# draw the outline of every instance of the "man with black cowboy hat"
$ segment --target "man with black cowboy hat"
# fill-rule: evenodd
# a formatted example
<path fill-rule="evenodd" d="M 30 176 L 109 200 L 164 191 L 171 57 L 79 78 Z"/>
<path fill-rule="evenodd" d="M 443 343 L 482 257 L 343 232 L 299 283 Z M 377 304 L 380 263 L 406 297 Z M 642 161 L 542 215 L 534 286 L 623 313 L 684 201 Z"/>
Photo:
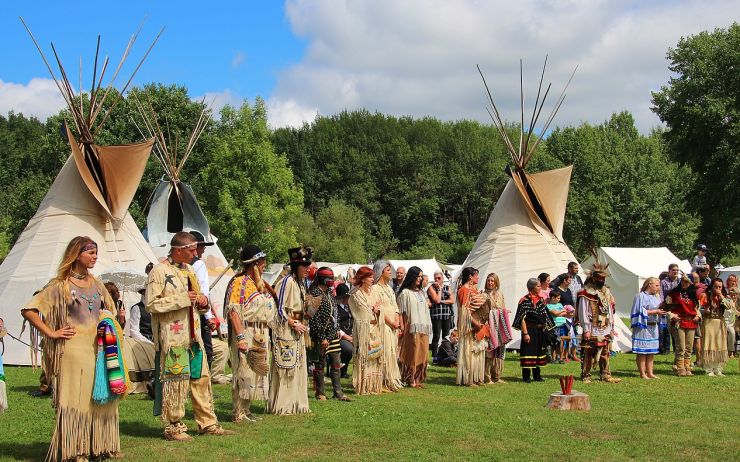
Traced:
<path fill-rule="evenodd" d="M 276 286 L 278 314 L 271 324 L 272 333 L 273 355 L 270 373 L 270 386 L 267 412 L 282 415 L 309 413 L 307 387 L 308 389 L 306 354 L 306 339 L 307 327 L 303 324 L 307 306 L 306 288 L 303 283 L 312 260 L 312 248 L 297 247 L 288 250 L 290 271 Z"/>
<path fill-rule="evenodd" d="M 269 342 L 269 325 L 275 320 L 276 306 L 271 287 L 261 277 L 266 264 L 266 254 L 258 246 L 250 244 L 244 247 L 240 252 L 241 269 L 229 282 L 224 301 L 224 315 L 228 323 L 229 343 L 233 373 L 232 396 L 235 422 L 256 422 L 260 418 L 251 413 L 250 407 L 253 400 L 267 400 L 269 387 L 269 368 L 267 351 Z"/>
<path fill-rule="evenodd" d="M 600 380 L 609 383 L 617 383 L 622 380 L 612 377 L 609 368 L 609 364 L 612 341 L 615 335 L 614 322 L 614 312 L 615 300 L 610 290 L 605 284 L 605 278 L 609 274 L 607 270 L 608 264 L 604 265 L 599 260 L 597 254 L 593 252 L 595 260 L 589 275 L 585 282 L 582 290 L 578 293 L 577 310 L 578 321 L 583 330 L 582 339 L 583 357 L 581 377 L 584 383 L 591 383 L 591 372 L 597 362 L 599 367 L 600 375 Z"/>

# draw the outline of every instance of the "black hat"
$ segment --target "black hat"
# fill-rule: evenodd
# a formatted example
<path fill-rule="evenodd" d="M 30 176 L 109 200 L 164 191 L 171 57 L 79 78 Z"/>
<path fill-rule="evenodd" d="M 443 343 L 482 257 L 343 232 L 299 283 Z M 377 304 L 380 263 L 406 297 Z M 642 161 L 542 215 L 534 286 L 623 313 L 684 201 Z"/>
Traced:
<path fill-rule="evenodd" d="M 207 241 L 205 237 L 200 232 L 193 230 L 188 232 L 196 239 L 196 243 L 199 245 L 210 246 L 214 245 L 214 242 Z"/>
<path fill-rule="evenodd" d="M 697 244 L 696 250 L 700 250 L 706 252 L 708 251 L 708 247 L 704 244 L 699 244 L 698 246 Z"/>
<path fill-rule="evenodd" d="M 312 247 L 296 247 L 288 250 L 289 260 L 290 265 L 298 264 L 308 264 L 312 263 Z"/>
<path fill-rule="evenodd" d="M 350 290 L 347 284 L 342 283 L 338 285 L 337 285 L 335 289 L 335 298 L 339 299 L 343 297 L 348 295 Z"/>
<path fill-rule="evenodd" d="M 261 249 L 257 246 L 253 244 L 250 244 L 241 249 L 239 257 L 242 264 L 248 264 L 259 260 L 266 257 L 266 253 Z"/>

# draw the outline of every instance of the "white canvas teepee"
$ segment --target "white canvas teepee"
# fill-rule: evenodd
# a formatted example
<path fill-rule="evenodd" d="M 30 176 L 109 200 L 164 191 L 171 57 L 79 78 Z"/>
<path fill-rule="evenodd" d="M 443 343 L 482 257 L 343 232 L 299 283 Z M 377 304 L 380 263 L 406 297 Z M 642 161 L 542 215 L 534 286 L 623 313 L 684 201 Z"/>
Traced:
<path fill-rule="evenodd" d="M 208 271 L 210 283 L 209 298 L 217 314 L 222 315 L 223 302 L 228 283 L 234 273 L 217 243 L 218 239 L 211 233 L 209 224 L 199 204 L 191 187 L 180 179 L 181 171 L 209 120 L 209 110 L 204 104 L 202 110 L 185 147 L 184 153 L 179 156 L 177 141 L 166 135 L 159 123 L 158 117 L 150 102 L 142 101 L 134 97 L 141 120 L 140 130 L 148 136 L 152 136 L 156 142 L 154 149 L 157 158 L 165 171 L 166 177 L 162 179 L 155 190 L 147 217 L 147 237 L 149 244 L 160 261 L 168 255 L 170 241 L 175 232 L 184 231 L 198 231 L 215 245 L 206 247 L 203 257 Z"/>
<path fill-rule="evenodd" d="M 104 147 L 96 146 L 107 188 L 106 200 L 95 184 L 78 145 L 71 133 L 67 130 L 73 153 L 66 162 L 31 220 L 0 267 L 0 310 L 10 333 L 18 337 L 21 331 L 22 319 L 19 309 L 26 302 L 54 276 L 67 244 L 75 236 L 86 235 L 98 243 L 98 261 L 92 272 L 96 275 L 126 267 L 140 273 L 150 261 L 155 261 L 154 255 L 128 212 L 128 207 L 140 180 L 152 145 L 151 141 L 135 145 Z M 6 364 L 29 365 L 31 360 L 28 347 L 17 341 L 6 338 L 6 350 L 3 356 Z"/>
<path fill-rule="evenodd" d="M 668 266 L 672 264 L 678 264 L 681 271 L 688 274 L 691 270 L 691 266 L 688 261 L 679 259 L 667 247 L 645 248 L 627 248 L 601 247 L 596 250 L 600 263 L 607 264 L 609 274 L 606 278 L 606 283 L 610 288 L 615 298 L 617 315 L 623 318 L 630 318 L 631 310 L 635 295 L 638 294 L 645 280 L 649 277 L 658 277 L 662 271 L 668 271 Z M 585 268 L 589 268 L 595 261 L 594 256 L 590 256 L 581 264 Z"/>
<path fill-rule="evenodd" d="M 155 191 L 147 218 L 147 238 L 153 252 L 160 261 L 166 258 L 168 254 L 170 241 L 175 231 L 167 226 L 169 217 L 173 215 L 183 215 L 182 224 L 177 231 L 198 231 L 209 240 L 216 244 L 207 247 L 203 256 L 208 270 L 210 283 L 215 285 L 210 289 L 209 298 L 217 314 L 222 316 L 223 301 L 228 282 L 235 273 L 229 267 L 229 262 L 217 244 L 218 238 L 211 233 L 206 219 L 189 185 L 178 181 L 176 190 L 171 181 L 162 180 Z"/>
<path fill-rule="evenodd" d="M 512 158 L 513 168 L 507 170 L 510 178 L 466 260 L 462 267 L 470 266 L 480 270 L 479 289 L 484 289 L 486 277 L 489 273 L 497 273 L 506 304 L 513 316 L 519 299 L 527 293 L 526 282 L 544 272 L 554 277 L 566 271 L 569 262 L 577 261 L 562 237 L 572 166 L 531 174 L 527 173 L 525 169 L 563 101 L 567 87 L 561 93 L 538 136 L 534 136 L 535 125 L 551 86 L 542 94 L 542 85 L 546 64 L 546 59 L 538 92 L 528 130 L 524 131 L 524 91 L 521 92 L 521 122 L 518 147 L 510 138 L 487 83 L 483 77 L 488 97 L 488 110 Z M 508 348 L 519 348 L 520 333 L 514 330 L 514 339 L 508 344 Z"/>
<path fill-rule="evenodd" d="M 21 365 L 38 364 L 38 356 L 22 343 L 31 341 L 28 334 L 21 335 L 23 321 L 19 309 L 54 276 L 67 244 L 74 236 L 88 236 L 98 243 L 98 260 L 92 272 L 96 274 L 125 271 L 139 273 L 156 258 L 127 211 L 141 179 L 154 140 L 137 144 L 113 146 L 99 146 L 94 143 L 96 133 L 104 123 L 120 98 L 106 107 L 105 102 L 139 32 L 132 36 L 109 84 L 102 84 L 108 62 L 107 57 L 99 63 L 96 51 L 92 86 L 88 95 L 88 104 L 84 107 L 80 103 L 82 95 L 75 93 L 55 49 L 53 50 L 62 77 L 57 77 L 32 34 L 27 28 L 51 75 L 67 104 L 77 136 L 65 125 L 64 132 L 72 152 L 37 210 L 0 267 L 0 312 L 11 335 L 20 337 L 21 341 L 6 337 L 4 361 L 9 364 Z M 120 92 L 124 92 L 162 32 L 161 30 Z"/>

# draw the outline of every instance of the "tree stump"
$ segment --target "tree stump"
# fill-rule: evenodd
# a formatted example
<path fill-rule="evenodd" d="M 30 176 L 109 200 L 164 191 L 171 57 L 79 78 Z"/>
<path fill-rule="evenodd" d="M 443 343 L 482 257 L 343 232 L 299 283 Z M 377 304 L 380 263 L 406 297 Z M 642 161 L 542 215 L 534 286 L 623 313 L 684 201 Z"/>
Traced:
<path fill-rule="evenodd" d="M 591 409 L 591 406 L 589 396 L 584 393 L 576 391 L 573 391 L 570 395 L 566 395 L 560 392 L 552 393 L 547 404 L 547 408 L 561 410 L 580 410 L 587 411 Z"/>

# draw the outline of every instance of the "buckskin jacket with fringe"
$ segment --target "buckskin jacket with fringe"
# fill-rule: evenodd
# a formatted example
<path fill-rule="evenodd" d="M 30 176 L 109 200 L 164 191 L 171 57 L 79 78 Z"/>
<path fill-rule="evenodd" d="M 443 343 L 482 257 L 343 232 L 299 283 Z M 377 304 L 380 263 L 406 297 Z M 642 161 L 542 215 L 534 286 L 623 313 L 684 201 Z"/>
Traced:
<path fill-rule="evenodd" d="M 173 347 L 189 347 L 196 342 L 203 348 L 200 325 L 200 312 L 208 309 L 205 305 L 200 311 L 193 306 L 188 296 L 189 290 L 202 294 L 196 277 L 192 267 L 186 263 L 180 268 L 166 261 L 155 266 L 150 272 L 147 284 L 145 298 L 146 309 L 151 315 L 153 338 L 156 350 L 164 353 Z"/>

